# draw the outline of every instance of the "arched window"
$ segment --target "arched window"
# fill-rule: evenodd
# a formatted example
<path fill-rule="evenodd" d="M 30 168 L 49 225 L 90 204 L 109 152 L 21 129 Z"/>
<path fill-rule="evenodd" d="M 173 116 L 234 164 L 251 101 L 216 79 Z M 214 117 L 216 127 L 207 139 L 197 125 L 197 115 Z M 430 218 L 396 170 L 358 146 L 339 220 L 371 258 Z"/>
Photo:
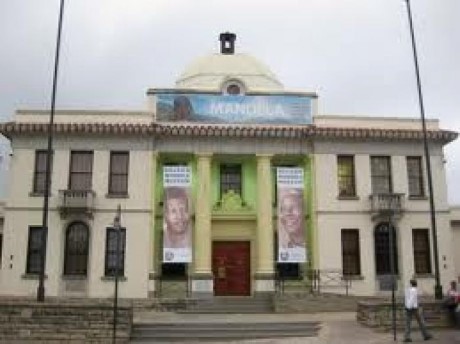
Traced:
<path fill-rule="evenodd" d="M 65 246 L 64 275 L 86 275 L 87 273 L 88 252 L 89 242 L 89 230 L 85 223 L 79 222 L 74 222 L 69 225 L 66 231 Z"/>
<path fill-rule="evenodd" d="M 385 275 L 391 273 L 390 252 L 390 223 L 384 222 L 379 224 L 375 227 L 374 234 L 374 247 L 375 251 L 376 271 L 376 275 Z M 393 237 L 393 244 L 394 270 L 395 274 L 399 273 L 398 272 L 397 247 L 396 232 L 394 226 L 391 226 Z"/>

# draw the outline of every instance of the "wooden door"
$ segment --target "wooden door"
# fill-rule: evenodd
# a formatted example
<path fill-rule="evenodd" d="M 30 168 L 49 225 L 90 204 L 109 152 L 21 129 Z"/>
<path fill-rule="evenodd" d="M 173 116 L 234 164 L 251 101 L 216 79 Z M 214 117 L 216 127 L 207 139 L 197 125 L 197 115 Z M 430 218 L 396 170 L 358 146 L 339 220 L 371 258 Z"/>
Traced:
<path fill-rule="evenodd" d="M 245 241 L 237 241 L 233 242 L 213 242 L 213 264 L 214 286 L 214 291 L 216 296 L 237 296 L 250 295 L 250 243 Z"/>

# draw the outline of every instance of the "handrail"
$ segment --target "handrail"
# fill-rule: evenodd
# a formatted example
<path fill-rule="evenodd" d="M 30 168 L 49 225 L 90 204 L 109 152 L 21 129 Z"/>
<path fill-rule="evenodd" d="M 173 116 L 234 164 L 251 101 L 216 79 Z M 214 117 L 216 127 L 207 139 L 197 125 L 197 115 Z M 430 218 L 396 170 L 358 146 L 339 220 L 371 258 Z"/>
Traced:
<path fill-rule="evenodd" d="M 377 193 L 370 195 L 371 209 L 372 212 L 402 212 L 404 205 L 403 203 L 404 199 L 404 193 Z"/>
<path fill-rule="evenodd" d="M 351 276 L 343 274 L 342 269 L 307 269 L 304 273 L 307 282 L 304 289 L 313 294 L 320 294 L 325 289 L 331 289 L 329 288 L 339 289 L 343 288 L 347 297 L 349 295 L 349 291 L 352 285 L 352 280 Z M 276 273 L 275 280 L 275 288 L 277 293 L 283 295 L 286 289 L 286 282 L 293 279 L 283 277 Z"/>

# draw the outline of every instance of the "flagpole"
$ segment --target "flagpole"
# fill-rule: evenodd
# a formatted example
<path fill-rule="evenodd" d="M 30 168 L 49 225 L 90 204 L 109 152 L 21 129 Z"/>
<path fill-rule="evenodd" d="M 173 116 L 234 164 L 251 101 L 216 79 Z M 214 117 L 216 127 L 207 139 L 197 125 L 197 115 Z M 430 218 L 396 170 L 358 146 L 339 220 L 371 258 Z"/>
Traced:
<path fill-rule="evenodd" d="M 413 26 L 411 9 L 410 4 L 410 0 L 406 0 L 408 18 L 410 30 L 412 46 L 416 77 L 419 104 L 421 117 L 423 137 L 424 153 L 426 166 L 428 186 L 430 211 L 434 260 L 435 264 L 435 284 L 434 288 L 435 298 L 439 300 L 443 298 L 442 286 L 440 282 L 439 260 L 438 253 L 437 230 L 436 226 L 435 211 L 431 166 L 428 143 L 423 97 L 418 62 L 416 45 Z"/>
<path fill-rule="evenodd" d="M 48 227 L 48 221 L 49 199 L 51 183 L 51 166 L 53 150 L 53 132 L 55 108 L 55 103 L 57 87 L 57 82 L 59 62 L 59 58 L 61 37 L 64 6 L 64 0 L 60 0 L 60 5 L 57 34 L 55 55 L 53 79 L 50 116 L 48 126 L 48 133 L 46 165 L 44 197 L 42 219 L 42 233 L 40 247 L 40 268 L 39 281 L 37 291 L 37 301 L 44 302 L 45 298 L 45 287 L 44 285 L 45 271 L 46 246 Z"/>

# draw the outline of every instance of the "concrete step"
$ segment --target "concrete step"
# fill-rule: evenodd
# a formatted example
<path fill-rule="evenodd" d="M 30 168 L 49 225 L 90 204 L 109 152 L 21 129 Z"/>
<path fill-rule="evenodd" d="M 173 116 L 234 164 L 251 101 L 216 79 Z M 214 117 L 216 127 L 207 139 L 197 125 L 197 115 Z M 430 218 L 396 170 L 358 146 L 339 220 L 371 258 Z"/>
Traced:
<path fill-rule="evenodd" d="M 214 313 L 218 314 L 233 313 L 265 313 L 273 311 L 273 303 L 270 298 L 252 297 L 218 297 L 210 299 L 196 300 L 188 305 L 186 309 L 179 312 L 184 313 Z"/>
<path fill-rule="evenodd" d="M 136 324 L 133 328 L 131 342 L 157 342 L 162 341 L 166 342 L 183 341 L 204 341 L 227 340 L 237 340 L 267 338 L 300 337 L 310 337 L 317 336 L 321 325 L 317 322 L 281 322 L 275 323 L 271 322 L 257 323 L 205 323 L 187 322 L 185 323 L 176 323 L 172 324 L 164 323 Z"/>

